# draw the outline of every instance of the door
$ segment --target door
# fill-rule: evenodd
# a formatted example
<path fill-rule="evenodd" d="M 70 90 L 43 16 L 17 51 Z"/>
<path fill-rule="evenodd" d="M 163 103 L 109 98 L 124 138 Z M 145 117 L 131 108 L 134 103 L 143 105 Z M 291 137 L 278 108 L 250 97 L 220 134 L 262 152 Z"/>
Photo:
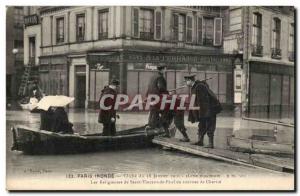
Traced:
<path fill-rule="evenodd" d="M 75 95 L 76 103 L 76 107 L 79 108 L 85 108 L 86 91 L 86 76 L 84 75 L 76 75 L 76 97 Z"/>

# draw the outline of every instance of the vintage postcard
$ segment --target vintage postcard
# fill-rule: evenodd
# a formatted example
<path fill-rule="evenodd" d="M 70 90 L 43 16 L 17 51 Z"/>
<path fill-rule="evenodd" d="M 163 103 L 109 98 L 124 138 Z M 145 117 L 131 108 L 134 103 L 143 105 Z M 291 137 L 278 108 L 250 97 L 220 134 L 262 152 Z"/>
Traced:
<path fill-rule="evenodd" d="M 6 189 L 10 191 L 25 190 L 39 190 L 160 191 L 166 190 L 187 191 L 239 191 L 243 190 L 270 191 L 295 191 L 295 121 L 295 28 L 295 6 L 121 6 L 117 5 L 105 6 L 6 6 Z"/>

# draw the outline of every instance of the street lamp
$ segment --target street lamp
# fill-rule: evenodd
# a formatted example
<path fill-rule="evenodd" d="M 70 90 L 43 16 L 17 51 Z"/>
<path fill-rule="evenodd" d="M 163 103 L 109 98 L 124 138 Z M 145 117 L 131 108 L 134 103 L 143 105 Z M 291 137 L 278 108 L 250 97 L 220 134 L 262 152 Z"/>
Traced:
<path fill-rule="evenodd" d="M 12 51 L 12 52 L 15 56 L 19 51 L 17 48 L 14 48 Z"/>

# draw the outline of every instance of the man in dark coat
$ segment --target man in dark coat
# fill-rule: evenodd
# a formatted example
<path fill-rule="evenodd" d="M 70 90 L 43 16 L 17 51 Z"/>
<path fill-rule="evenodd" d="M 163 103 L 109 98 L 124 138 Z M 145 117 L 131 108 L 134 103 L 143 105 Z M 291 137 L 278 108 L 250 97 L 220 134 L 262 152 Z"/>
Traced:
<path fill-rule="evenodd" d="M 116 119 L 117 115 L 116 114 L 116 110 L 114 109 L 116 97 L 117 95 L 117 88 L 119 84 L 119 80 L 113 79 L 109 85 L 110 86 L 105 86 L 101 93 L 99 103 L 100 107 L 98 119 L 98 122 L 103 124 L 103 135 L 106 136 L 112 136 L 116 135 L 116 128 L 115 123 L 116 125 Z M 106 100 L 101 100 L 105 95 L 110 95 L 104 99 Z M 109 109 L 105 109 L 109 107 L 111 108 Z M 104 107 L 100 106 L 103 104 Z"/>
<path fill-rule="evenodd" d="M 157 95 L 161 98 L 163 94 L 167 94 L 167 84 L 166 80 L 164 76 L 166 70 L 166 66 L 157 66 L 157 68 L 158 72 L 152 76 L 150 80 L 148 85 L 147 96 L 150 95 Z M 170 135 L 168 129 L 168 124 L 167 120 L 166 113 L 162 113 L 164 112 L 160 110 L 160 103 L 156 103 L 158 104 L 152 105 L 150 107 L 150 112 L 148 120 L 148 124 L 147 129 L 158 128 L 162 126 L 163 126 L 164 129 L 166 133 L 165 134 L 166 137 L 170 137 Z"/>
<path fill-rule="evenodd" d="M 187 85 L 191 87 L 191 95 L 195 95 L 195 100 L 194 107 L 199 107 L 199 110 L 190 110 L 189 112 L 188 121 L 193 123 L 198 122 L 198 142 L 195 143 L 196 145 L 203 146 L 203 140 L 206 133 L 208 134 L 209 140 L 208 148 L 214 148 L 214 134 L 216 126 L 216 116 L 222 109 L 220 103 L 217 98 L 215 94 L 210 90 L 208 85 L 205 81 L 201 81 L 195 80 L 195 75 L 189 75 L 185 77 Z"/>
<path fill-rule="evenodd" d="M 66 112 L 63 107 L 56 107 L 53 114 L 52 131 L 54 132 L 58 132 L 62 133 L 73 134 L 74 132 L 72 126 L 73 128 L 73 124 L 69 122 L 67 113 Z"/>

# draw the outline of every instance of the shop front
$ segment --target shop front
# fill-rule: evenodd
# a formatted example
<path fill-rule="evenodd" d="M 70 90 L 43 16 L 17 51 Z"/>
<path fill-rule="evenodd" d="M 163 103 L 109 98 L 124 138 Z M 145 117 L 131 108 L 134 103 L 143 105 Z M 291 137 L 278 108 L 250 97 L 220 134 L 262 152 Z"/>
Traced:
<path fill-rule="evenodd" d="M 101 91 L 106 84 L 113 78 L 120 80 L 120 92 L 126 94 L 130 97 L 134 97 L 137 93 L 145 96 L 150 77 L 156 72 L 155 67 L 158 65 L 166 65 L 167 69 L 166 76 L 168 89 L 174 89 L 180 87 L 184 84 L 184 75 L 191 73 L 196 74 L 196 79 L 201 80 L 208 79 L 207 82 L 212 90 L 216 93 L 220 101 L 224 107 L 232 108 L 234 100 L 233 99 L 233 73 L 235 56 L 224 54 L 210 54 L 202 55 L 198 53 L 188 53 L 170 52 L 166 53 L 151 51 L 139 51 L 128 50 L 124 51 L 113 51 L 91 52 L 87 54 L 87 62 L 89 66 L 89 99 L 88 104 L 90 108 L 97 108 L 97 102 L 100 97 Z M 189 89 L 186 88 L 176 91 L 176 93 L 188 93 Z"/>
<path fill-rule="evenodd" d="M 294 114 L 294 68 L 293 66 L 270 63 L 260 62 L 250 62 L 250 79 L 249 103 L 248 107 L 250 117 L 261 118 L 268 118 L 277 119 L 288 118 L 292 118 Z"/>

